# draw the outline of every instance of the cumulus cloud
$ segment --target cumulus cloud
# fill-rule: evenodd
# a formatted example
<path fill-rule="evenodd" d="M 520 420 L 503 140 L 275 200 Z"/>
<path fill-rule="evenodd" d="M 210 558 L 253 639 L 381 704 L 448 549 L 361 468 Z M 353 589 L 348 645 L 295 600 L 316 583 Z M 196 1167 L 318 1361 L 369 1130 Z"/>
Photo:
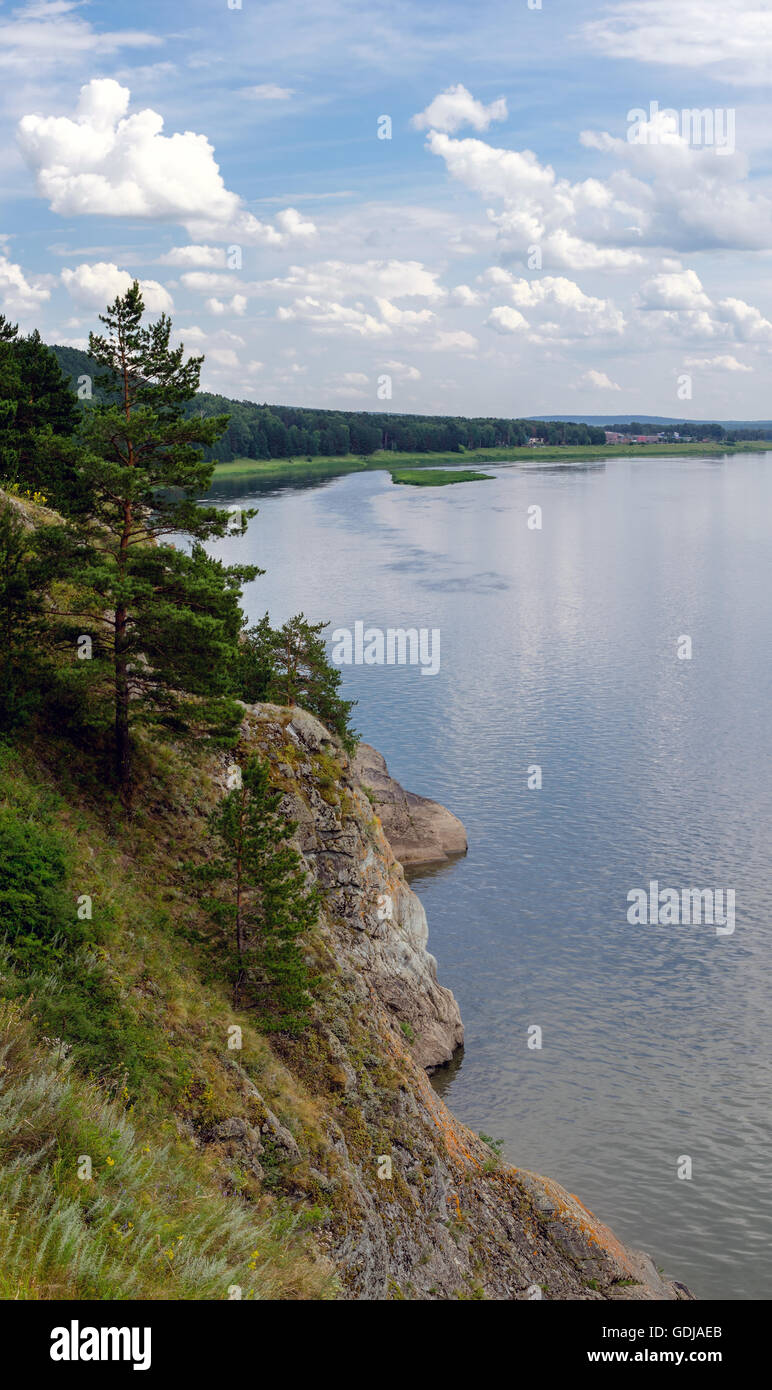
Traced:
<path fill-rule="evenodd" d="M 0 251 L 0 305 L 6 315 L 12 318 L 16 316 L 25 317 L 40 308 L 42 304 L 50 298 L 50 290 L 42 280 L 30 281 L 25 274 L 20 265 L 10 260 L 8 256 Z"/>
<path fill-rule="evenodd" d="M 458 139 L 435 129 L 429 131 L 426 148 L 445 163 L 449 176 L 485 199 L 487 215 L 503 250 L 524 259 L 538 247 L 542 269 L 599 269 L 623 271 L 643 263 L 642 249 L 649 247 L 686 251 L 711 248 L 766 249 L 772 239 L 772 198 L 748 183 L 748 159 L 741 154 L 694 146 L 683 134 L 671 134 L 663 112 L 643 125 L 651 128 L 646 141 L 636 142 L 601 131 L 582 131 L 580 142 L 614 162 L 607 179 L 590 178 L 575 182 L 559 176 L 551 165 L 542 163 L 533 151 L 500 148 L 474 137 Z"/>
<path fill-rule="evenodd" d="M 427 309 L 417 310 L 403 309 L 395 305 L 385 298 L 378 296 L 376 302 L 383 321 L 392 327 L 414 328 L 432 321 L 435 317 L 432 311 Z"/>
<path fill-rule="evenodd" d="M 733 151 L 728 143 L 718 155 L 718 145 L 693 143 L 690 123 L 685 123 L 681 114 L 678 122 L 684 129 L 672 129 L 672 118 L 660 110 L 651 119 L 629 126 L 631 132 L 637 127 L 635 139 L 622 138 L 603 131 L 582 130 L 580 143 L 614 159 L 621 167 L 613 170 L 607 184 L 610 194 L 631 213 L 638 235 L 645 244 L 689 250 L 727 247 L 754 250 L 767 249 L 772 231 L 772 201 L 767 194 L 748 185 L 749 165 L 747 155 Z M 721 139 L 727 139 L 722 126 Z"/>
<path fill-rule="evenodd" d="M 731 4 L 705 4 L 703 0 L 680 0 L 676 5 L 670 0 L 625 0 L 607 7 L 605 15 L 583 24 L 583 35 L 589 45 L 609 58 L 669 64 L 681 69 L 700 68 L 725 81 L 743 85 L 768 82 L 772 65 L 772 14 L 766 0 L 732 0 Z"/>
<path fill-rule="evenodd" d="M 264 292 L 286 294 L 319 296 L 340 300 L 364 296 L 381 297 L 391 300 L 407 298 L 421 298 L 437 302 L 445 297 L 445 291 L 437 281 L 437 273 L 429 270 L 419 261 L 386 260 L 371 260 L 355 263 L 334 260 L 303 266 L 291 265 L 284 276 L 263 282 L 257 287 Z"/>
<path fill-rule="evenodd" d="M 392 331 L 391 326 L 362 308 L 346 306 L 334 301 L 323 300 L 307 295 L 295 299 L 290 305 L 280 306 L 277 310 L 277 319 L 281 322 L 305 322 L 315 331 L 323 333 L 346 333 L 364 337 L 377 337 L 388 336 Z"/>
<path fill-rule="evenodd" d="M 546 235 L 540 245 L 542 260 L 549 267 L 577 270 L 625 270 L 645 264 L 645 257 L 635 250 L 597 245 L 570 233 L 563 227 Z"/>
<path fill-rule="evenodd" d="M 690 269 L 675 272 L 663 273 L 655 276 L 642 286 L 637 299 L 638 307 L 643 309 L 694 310 L 709 307 L 711 301 L 704 290 L 697 274 Z"/>
<path fill-rule="evenodd" d="M 744 342 L 768 344 L 772 342 L 772 323 L 756 308 L 737 298 L 729 297 L 719 301 L 717 313 L 719 318 L 731 327 L 737 339 Z"/>
<path fill-rule="evenodd" d="M 695 339 L 723 338 L 761 347 L 767 350 L 772 344 L 772 324 L 757 307 L 735 297 L 725 297 L 715 303 L 705 290 L 697 274 L 692 269 L 682 269 L 656 275 L 643 285 L 636 299 L 636 307 L 655 321 L 658 331 L 663 330 L 671 335 L 678 334 Z"/>
<path fill-rule="evenodd" d="M 482 298 L 479 293 L 466 284 L 461 284 L 453 288 L 450 294 L 450 298 L 453 303 L 465 307 L 474 307 L 482 304 Z"/>
<path fill-rule="evenodd" d="M 198 293 L 213 293 L 217 292 L 228 293 L 232 290 L 244 288 L 240 280 L 231 274 L 212 271 L 198 270 L 194 271 L 187 271 L 180 276 L 180 282 L 185 288 Z"/>
<path fill-rule="evenodd" d="M 588 295 L 573 281 L 563 277 L 544 276 L 532 280 L 516 279 L 500 268 L 494 268 L 481 278 L 490 281 L 498 292 L 505 291 L 515 310 L 506 305 L 493 308 L 487 323 L 498 332 L 518 332 L 527 325 L 533 329 L 532 340 L 568 340 L 604 334 L 621 335 L 625 325 L 624 315 L 610 300 Z M 521 314 L 522 310 L 528 311 L 528 320 Z"/>
<path fill-rule="evenodd" d="M 223 301 L 216 297 L 212 297 L 206 300 L 205 307 L 208 312 L 215 316 L 222 316 L 229 313 L 238 316 L 244 316 L 247 308 L 248 301 L 246 297 L 240 294 L 234 294 L 229 300 Z"/>
<path fill-rule="evenodd" d="M 64 269 L 61 273 L 61 280 L 71 297 L 79 304 L 100 309 L 130 288 L 135 277 L 111 262 L 99 262 L 91 264 L 83 263 L 74 269 Z M 146 307 L 150 312 L 172 312 L 173 302 L 167 290 L 156 280 L 139 280 Z"/>
<path fill-rule="evenodd" d="M 493 308 L 486 321 L 486 325 L 498 332 L 504 334 L 516 333 L 529 328 L 528 322 L 522 314 L 517 310 L 508 306 L 498 306 Z"/>
<path fill-rule="evenodd" d="M 620 391 L 621 387 L 611 379 L 605 372 L 595 369 L 589 369 L 579 380 L 576 385 L 581 388 L 588 388 L 596 390 L 605 390 Z"/>
<path fill-rule="evenodd" d="M 388 360 L 383 363 L 383 369 L 387 372 L 404 380 L 416 381 L 421 379 L 421 373 L 419 369 L 414 366 L 393 360 Z"/>
<path fill-rule="evenodd" d="M 130 91 L 112 79 L 94 79 L 81 89 L 74 117 L 25 115 L 18 124 L 18 140 L 24 158 L 35 174 L 39 194 L 48 200 L 52 210 L 63 215 L 91 215 L 144 218 L 181 223 L 195 240 L 225 240 L 280 247 L 298 239 L 305 242 L 314 235 L 315 227 L 291 207 L 277 214 L 274 224 L 261 222 L 245 209 L 240 197 L 226 188 L 207 137 L 190 131 L 164 136 L 164 118 L 149 107 L 129 115 Z"/>
<path fill-rule="evenodd" d="M 200 267 L 225 268 L 226 264 L 226 252 L 224 247 L 191 244 L 183 247 L 175 247 L 160 257 L 157 263 L 165 265 L 188 267 Z"/>
<path fill-rule="evenodd" d="M 222 368 L 237 368 L 241 365 L 240 360 L 234 349 L 211 347 L 207 350 L 206 360 Z"/>
<path fill-rule="evenodd" d="M 465 354 L 473 354 L 479 346 L 477 338 L 464 330 L 450 331 L 439 330 L 427 345 L 431 351 L 459 351 Z"/>
<path fill-rule="evenodd" d="M 493 121 L 503 121 L 509 116 L 505 98 L 500 98 L 486 106 L 475 98 L 462 84 L 458 84 L 437 95 L 425 110 L 412 117 L 411 124 L 416 129 L 431 129 L 451 133 L 467 125 L 478 131 L 486 131 Z"/>
<path fill-rule="evenodd" d="M 685 357 L 685 366 L 695 367 L 707 370 L 719 370 L 748 373 L 753 371 L 752 367 L 741 362 L 733 354 L 723 354 L 712 357 Z"/>

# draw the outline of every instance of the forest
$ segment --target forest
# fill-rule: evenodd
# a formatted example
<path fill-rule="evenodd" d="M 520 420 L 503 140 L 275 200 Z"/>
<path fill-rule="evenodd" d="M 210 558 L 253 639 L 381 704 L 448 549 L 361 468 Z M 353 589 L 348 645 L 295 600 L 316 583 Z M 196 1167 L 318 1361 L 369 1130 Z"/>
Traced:
<path fill-rule="evenodd" d="M 524 446 L 532 436 L 542 439 L 545 444 L 592 445 L 605 443 L 605 429 L 568 422 L 544 422 L 513 418 L 482 418 L 345 411 L 286 406 L 236 400 L 201 390 L 187 406 L 188 413 L 207 418 L 229 415 L 225 432 L 206 450 L 206 459 L 219 463 L 241 458 L 274 459 L 348 455 L 369 456 L 380 450 L 411 453 L 460 452 L 464 450 Z M 75 390 L 83 377 L 93 381 L 97 369 L 86 353 L 70 347 L 52 346 L 61 368 Z"/>

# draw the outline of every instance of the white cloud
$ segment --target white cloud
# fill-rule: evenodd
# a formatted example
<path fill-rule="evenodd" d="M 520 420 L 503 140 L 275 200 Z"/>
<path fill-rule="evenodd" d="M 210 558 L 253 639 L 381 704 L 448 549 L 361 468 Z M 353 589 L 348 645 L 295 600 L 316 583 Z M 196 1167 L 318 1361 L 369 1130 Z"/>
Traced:
<path fill-rule="evenodd" d="M 609 6 L 603 18 L 586 22 L 583 27 L 584 39 L 596 50 L 611 58 L 626 58 L 641 63 L 670 64 L 680 69 L 695 68 L 707 69 L 714 77 L 736 84 L 768 83 L 772 64 L 772 14 L 766 0 L 733 0 L 729 3 L 707 3 L 703 0 L 680 0 L 676 5 L 670 0 L 625 0 Z"/>
<path fill-rule="evenodd" d="M 437 282 L 437 274 L 416 261 L 391 260 L 371 260 L 355 263 L 332 260 L 304 266 L 291 265 L 284 276 L 260 283 L 261 291 L 317 296 L 339 300 L 368 296 L 392 300 L 406 298 L 422 298 L 437 302 L 445 297 L 445 291 Z"/>
<path fill-rule="evenodd" d="M 76 302 L 85 306 L 102 309 L 110 302 L 130 288 L 135 277 L 111 262 L 99 262 L 92 264 L 83 263 L 74 269 L 65 268 L 61 273 L 61 280 L 70 295 Z M 167 290 L 156 280 L 140 280 L 140 286 L 145 304 L 149 312 L 172 312 L 173 302 Z"/>
<path fill-rule="evenodd" d="M 741 362 L 734 356 L 729 353 L 712 357 L 685 357 L 685 365 L 708 370 L 712 369 L 746 373 L 754 371 L 752 367 Z"/>
<path fill-rule="evenodd" d="M 461 284 L 453 288 L 450 294 L 450 298 L 453 303 L 465 307 L 474 307 L 479 305 L 483 302 L 480 294 L 472 289 L 469 285 Z"/>
<path fill-rule="evenodd" d="M 529 328 L 528 322 L 519 311 L 508 306 L 498 306 L 493 308 L 486 322 L 487 326 L 502 334 L 516 333 Z"/>
<path fill-rule="evenodd" d="M 242 89 L 242 95 L 258 101 L 280 101 L 287 100 L 294 95 L 293 89 L 268 83 L 251 86 Z"/>
<path fill-rule="evenodd" d="M 206 311 L 215 316 L 220 316 L 230 313 L 240 317 L 245 314 L 248 302 L 247 298 L 240 294 L 234 294 L 229 301 L 223 301 L 215 297 L 207 299 L 205 303 Z"/>
<path fill-rule="evenodd" d="M 425 110 L 412 118 L 411 123 L 415 129 L 430 129 L 451 133 L 468 124 L 477 131 L 487 130 L 492 121 L 503 121 L 509 116 L 505 98 L 500 98 L 486 106 L 472 97 L 471 93 L 460 83 L 437 95 Z"/>
<path fill-rule="evenodd" d="M 180 282 L 187 289 L 199 293 L 228 293 L 232 290 L 245 288 L 238 278 L 228 273 L 221 273 L 201 270 L 203 271 L 187 271 L 181 275 Z"/>
<path fill-rule="evenodd" d="M 524 259 L 538 246 L 543 268 L 626 270 L 642 263 L 644 246 L 684 251 L 712 248 L 767 249 L 772 235 L 772 199 L 763 191 L 748 184 L 748 158 L 737 152 L 718 156 L 714 147 L 695 147 L 682 135 L 664 137 L 662 112 L 650 124 L 655 140 L 641 144 L 604 132 L 582 131 L 580 143 L 616 161 L 606 181 L 592 177 L 575 183 L 560 177 L 532 151 L 503 149 L 476 138 L 456 139 L 432 129 L 427 136 L 427 148 L 444 161 L 449 175 L 486 200 L 488 218 L 503 249 Z"/>
<path fill-rule="evenodd" d="M 226 252 L 224 247 L 191 244 L 186 246 L 173 248 L 158 259 L 158 264 L 187 267 L 201 267 L 226 268 Z"/>
<path fill-rule="evenodd" d="M 697 274 L 691 269 L 676 271 L 656 275 L 642 286 L 638 298 L 638 307 L 643 309 L 666 310 L 695 310 L 709 307 L 711 302 L 709 297 L 705 292 Z"/>
<path fill-rule="evenodd" d="M 636 307 L 654 318 L 658 332 L 663 331 L 697 339 L 722 338 L 767 348 L 772 345 L 772 324 L 759 309 L 736 297 L 726 297 L 714 303 L 694 271 L 687 269 L 658 275 L 643 285 L 636 299 Z"/>
<path fill-rule="evenodd" d="M 383 321 L 392 326 L 412 329 L 430 322 L 436 317 L 430 309 L 415 310 L 408 310 L 397 307 L 387 299 L 379 296 L 375 299 Z"/>
<path fill-rule="evenodd" d="M 602 269 L 607 270 L 625 270 L 645 264 L 645 258 L 638 251 L 612 247 L 602 247 L 571 234 L 564 228 L 558 228 L 544 237 L 540 245 L 543 266 L 576 270 Z"/>
<path fill-rule="evenodd" d="M 13 262 L 4 254 L 0 253 L 0 305 L 3 313 L 12 318 L 16 316 L 24 317 L 31 314 L 50 298 L 50 290 L 41 280 L 34 282 L 28 280 L 20 265 Z"/>
<path fill-rule="evenodd" d="M 463 330 L 456 331 L 438 331 L 435 337 L 426 345 L 433 351 L 460 351 L 464 353 L 473 353 L 479 346 L 478 341 L 474 336 Z"/>
<path fill-rule="evenodd" d="M 730 325 L 738 340 L 746 342 L 772 343 L 772 323 L 756 308 L 739 299 L 731 297 L 720 300 L 717 313 L 719 319 Z"/>
<path fill-rule="evenodd" d="M 383 369 L 390 374 L 401 378 L 405 380 L 416 381 L 421 379 L 421 373 L 419 369 L 413 366 L 405 364 L 399 361 L 391 360 L 383 362 Z"/>
<path fill-rule="evenodd" d="M 38 0 L 13 12 L 13 16 L 0 24 L 0 68 L 18 72 L 21 77 L 37 76 L 58 66 L 70 69 L 79 58 L 89 58 L 94 61 L 111 55 L 125 48 L 134 49 L 160 45 L 162 41 L 158 36 L 137 30 L 108 31 L 97 33 L 87 21 L 73 13 L 79 6 L 75 0 Z"/>
<path fill-rule="evenodd" d="M 388 336 L 392 331 L 390 325 L 362 309 L 343 305 L 338 302 L 318 299 L 308 295 L 294 299 L 292 304 L 277 308 L 277 317 L 280 322 L 305 322 L 315 331 L 323 333 L 341 332 L 363 337 L 373 337 Z"/>
<path fill-rule="evenodd" d="M 498 267 L 481 277 L 491 281 L 497 290 L 506 289 L 515 310 L 529 310 L 529 322 L 533 328 L 535 340 L 552 339 L 566 340 L 603 334 L 620 335 L 626 323 L 623 314 L 610 300 L 588 295 L 573 281 L 561 276 L 545 276 L 531 280 L 515 279 Z M 490 326 L 501 332 L 519 331 L 524 325 L 504 307 L 499 311 L 493 310 L 488 321 Z"/>
<path fill-rule="evenodd" d="M 304 242 L 310 242 L 317 236 L 317 228 L 313 222 L 305 218 L 292 206 L 278 212 L 275 219 L 279 231 L 279 235 L 286 244 L 294 240 Z"/>
<path fill-rule="evenodd" d="M 206 358 L 207 362 L 212 363 L 222 368 L 238 368 L 242 365 L 236 353 L 233 349 L 215 347 L 207 349 Z"/>
<path fill-rule="evenodd" d="M 185 226 L 192 237 L 281 247 L 297 239 L 308 241 L 316 229 L 291 207 L 277 214 L 276 225 L 261 222 L 245 209 L 240 197 L 226 188 L 207 137 L 188 131 L 165 136 L 163 116 L 148 107 L 129 116 L 130 91 L 112 79 L 94 79 L 81 89 L 74 119 L 30 114 L 20 120 L 17 134 L 22 154 L 35 173 L 39 194 L 48 200 L 52 210 L 63 215 L 92 215 L 143 218 L 176 222 Z"/>
<path fill-rule="evenodd" d="M 640 132 L 646 139 L 626 139 L 601 131 L 584 130 L 580 134 L 580 143 L 615 159 L 621 167 L 613 170 L 606 186 L 620 207 L 625 207 L 642 243 L 688 251 L 717 247 L 759 250 L 768 248 L 772 223 L 772 201 L 766 192 L 749 186 L 747 155 L 731 150 L 729 143 L 719 156 L 716 145 L 692 143 L 691 135 L 669 129 L 670 118 L 661 110 L 652 119 L 641 123 Z"/>
<path fill-rule="evenodd" d="M 596 390 L 603 390 L 620 391 L 621 387 L 616 383 L 604 372 L 594 369 L 589 369 L 576 383 L 578 387 L 585 387 Z"/>

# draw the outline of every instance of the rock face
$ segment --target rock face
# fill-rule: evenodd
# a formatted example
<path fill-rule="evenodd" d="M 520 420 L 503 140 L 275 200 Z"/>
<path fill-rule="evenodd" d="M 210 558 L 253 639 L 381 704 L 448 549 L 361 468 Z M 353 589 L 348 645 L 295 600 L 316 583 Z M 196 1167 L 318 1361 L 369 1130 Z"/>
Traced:
<path fill-rule="evenodd" d="M 325 983 L 317 995 L 313 1026 L 286 1062 L 307 1099 L 275 1116 L 247 1080 L 242 1088 L 244 1128 L 230 1118 L 212 1140 L 265 1166 L 268 1145 L 275 1178 L 287 1193 L 326 1213 L 318 1231 L 318 1253 L 329 1261 L 342 1299 L 689 1299 L 688 1290 L 659 1276 L 649 1257 L 627 1249 L 579 1200 L 551 1181 L 506 1165 L 482 1139 L 458 1121 L 433 1090 L 425 1070 L 448 1059 L 464 1034 L 454 996 L 438 983 L 435 959 L 428 953 L 426 917 L 360 784 L 358 770 L 318 721 L 301 710 L 258 705 L 246 707 L 239 758 L 256 749 L 270 761 L 285 813 L 298 824 L 295 839 L 309 875 L 321 890 L 324 912 L 308 950 Z"/>
<path fill-rule="evenodd" d="M 369 793 L 395 856 L 404 865 L 437 863 L 467 851 L 467 837 L 464 827 L 459 819 L 439 803 L 405 790 L 390 776 L 383 756 L 368 744 L 360 742 L 353 763 L 354 772 L 363 788 Z"/>
<path fill-rule="evenodd" d="M 422 903 L 404 880 L 404 872 L 357 781 L 356 765 L 340 753 L 324 726 L 304 710 L 294 708 L 291 719 L 276 706 L 259 705 L 261 725 L 279 727 L 289 741 L 296 786 L 300 783 L 304 796 L 290 791 L 284 807 L 289 817 L 298 822 L 297 844 L 323 893 L 331 919 L 346 923 L 345 958 L 391 1012 L 419 1067 L 434 1068 L 449 1062 L 465 1036 L 459 1010 L 452 992 L 438 983 L 436 959 L 427 951 L 428 927 Z M 343 760 L 332 771 L 333 789 L 329 764 L 335 753 Z M 341 805 L 352 813 L 341 816 Z"/>

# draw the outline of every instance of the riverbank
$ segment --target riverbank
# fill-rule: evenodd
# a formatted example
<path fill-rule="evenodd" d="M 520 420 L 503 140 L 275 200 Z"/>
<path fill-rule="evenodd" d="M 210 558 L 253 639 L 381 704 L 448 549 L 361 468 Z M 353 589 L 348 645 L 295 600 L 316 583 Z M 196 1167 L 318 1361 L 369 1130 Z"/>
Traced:
<path fill-rule="evenodd" d="M 679 444 L 513 447 L 465 451 L 461 453 L 445 452 L 420 454 L 379 451 L 368 457 L 350 455 L 270 460 L 243 458 L 215 465 L 214 482 L 243 479 L 264 482 L 298 482 L 365 471 L 396 471 L 435 468 L 439 465 L 459 466 L 471 463 L 504 464 L 512 462 L 539 463 L 567 463 L 629 457 L 686 456 L 706 456 L 761 452 L 772 450 L 772 441 L 741 441 L 735 444 L 705 442 L 690 444 Z"/>

